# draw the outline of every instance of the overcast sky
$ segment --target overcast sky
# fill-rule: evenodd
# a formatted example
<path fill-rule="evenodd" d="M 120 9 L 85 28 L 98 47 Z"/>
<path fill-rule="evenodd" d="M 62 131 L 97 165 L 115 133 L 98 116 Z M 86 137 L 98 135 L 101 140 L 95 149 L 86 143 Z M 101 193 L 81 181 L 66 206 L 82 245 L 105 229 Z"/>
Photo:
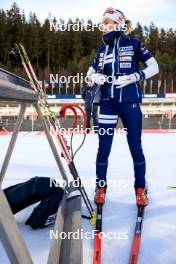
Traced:
<path fill-rule="evenodd" d="M 51 0 L 47 1 L 43 0 L 16 0 L 17 5 L 24 10 L 26 15 L 28 16 L 30 11 L 35 12 L 42 23 L 46 17 L 47 18 L 49 13 L 56 17 L 57 19 L 61 17 L 65 19 L 78 17 L 86 19 L 90 18 L 96 22 L 100 21 L 104 10 L 108 7 L 111 6 L 120 10 L 125 14 L 127 18 L 132 20 L 134 26 L 139 21 L 143 25 L 149 25 L 152 21 L 159 27 L 169 28 L 171 27 L 176 28 L 176 0 L 118 0 L 120 1 L 112 0 Z M 10 8 L 14 1 L 8 0 L 0 0 L 0 8 L 5 10 Z"/>

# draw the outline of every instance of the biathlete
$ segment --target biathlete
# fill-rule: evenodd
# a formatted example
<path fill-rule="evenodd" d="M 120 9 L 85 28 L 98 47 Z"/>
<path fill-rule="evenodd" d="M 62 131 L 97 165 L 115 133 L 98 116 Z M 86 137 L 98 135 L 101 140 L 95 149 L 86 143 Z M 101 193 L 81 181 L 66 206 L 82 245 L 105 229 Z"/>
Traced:
<path fill-rule="evenodd" d="M 100 86 L 99 92 L 100 98 L 99 129 L 104 129 L 105 133 L 99 133 L 99 145 L 96 162 L 97 188 L 96 187 L 95 203 L 104 203 L 107 184 L 107 177 L 108 159 L 111 149 L 114 133 L 119 117 L 122 119 L 123 125 L 127 130 L 127 139 L 134 165 L 134 170 L 135 182 L 134 184 L 136 196 L 136 205 L 148 205 L 148 199 L 145 190 L 145 184 L 146 162 L 141 143 L 142 123 L 142 114 L 140 104 L 142 101 L 142 93 L 139 82 L 158 74 L 159 70 L 158 63 L 152 55 L 147 49 L 144 44 L 135 38 L 128 37 L 125 30 L 129 28 L 129 23 L 122 12 L 113 8 L 107 8 L 103 16 L 103 33 L 102 37 L 103 43 L 99 48 L 91 66 L 89 68 L 87 75 L 93 81 Z M 142 71 L 139 66 L 140 62 L 144 63 L 145 67 Z M 111 133 L 108 133 L 109 129 L 111 129 Z"/>

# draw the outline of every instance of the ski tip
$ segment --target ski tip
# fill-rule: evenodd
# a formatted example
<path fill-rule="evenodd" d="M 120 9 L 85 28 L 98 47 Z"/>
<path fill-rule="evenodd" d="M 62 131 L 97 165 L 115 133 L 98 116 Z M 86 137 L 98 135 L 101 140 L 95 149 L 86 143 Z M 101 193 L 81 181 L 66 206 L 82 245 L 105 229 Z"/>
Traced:
<path fill-rule="evenodd" d="M 168 188 L 176 189 L 176 185 L 169 185 Z"/>

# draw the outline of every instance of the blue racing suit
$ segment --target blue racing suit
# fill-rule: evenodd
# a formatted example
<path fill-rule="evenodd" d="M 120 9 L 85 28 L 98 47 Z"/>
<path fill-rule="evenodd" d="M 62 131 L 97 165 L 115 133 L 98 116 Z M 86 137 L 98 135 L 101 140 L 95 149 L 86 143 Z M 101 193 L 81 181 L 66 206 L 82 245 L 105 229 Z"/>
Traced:
<path fill-rule="evenodd" d="M 100 73 L 104 74 L 110 78 L 117 78 L 121 75 L 127 75 L 137 73 L 140 77 L 139 81 L 133 83 L 119 89 L 111 82 L 105 82 L 100 89 L 100 98 L 99 129 L 104 129 L 105 133 L 99 133 L 99 145 L 96 163 L 97 186 L 100 187 L 106 184 L 106 179 L 108 164 L 108 159 L 111 149 L 114 133 L 119 117 L 120 117 L 124 126 L 127 130 L 127 140 L 134 165 L 135 188 L 145 188 L 145 178 L 146 164 L 141 143 L 142 121 L 142 113 L 140 108 L 140 104 L 142 101 L 142 94 L 139 82 L 140 81 L 146 78 L 144 71 L 140 70 L 139 65 L 140 60 L 145 66 L 150 60 L 154 59 L 152 55 L 140 41 L 134 38 L 130 38 L 124 35 L 123 32 L 113 31 L 103 36 L 104 44 L 99 48 L 91 66 L 89 67 L 88 75 L 95 73 Z M 111 130 L 112 133 L 106 133 Z"/>

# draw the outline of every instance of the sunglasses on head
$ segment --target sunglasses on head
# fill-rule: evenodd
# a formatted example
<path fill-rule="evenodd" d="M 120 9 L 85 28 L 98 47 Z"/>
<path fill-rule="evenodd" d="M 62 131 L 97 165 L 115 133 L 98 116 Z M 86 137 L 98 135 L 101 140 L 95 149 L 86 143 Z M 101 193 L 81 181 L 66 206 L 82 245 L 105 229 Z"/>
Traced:
<path fill-rule="evenodd" d="M 120 13 L 124 18 L 125 16 L 124 15 L 120 10 L 116 9 L 108 8 L 110 9 L 107 9 L 104 13 L 104 15 L 107 13 L 111 14 L 119 12 L 117 13 Z"/>

